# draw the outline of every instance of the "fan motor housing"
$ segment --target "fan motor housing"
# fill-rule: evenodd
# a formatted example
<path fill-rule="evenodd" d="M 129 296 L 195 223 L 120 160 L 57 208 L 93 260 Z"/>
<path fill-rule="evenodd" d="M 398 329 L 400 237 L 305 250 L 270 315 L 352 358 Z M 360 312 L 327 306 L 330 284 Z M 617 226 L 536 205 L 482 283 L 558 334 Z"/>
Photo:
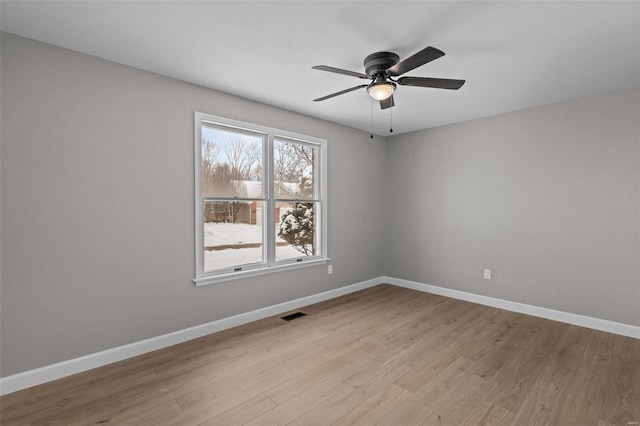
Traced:
<path fill-rule="evenodd" d="M 368 55 L 364 60 L 365 72 L 368 77 L 372 78 L 378 75 L 382 74 L 384 75 L 386 70 L 391 67 L 395 65 L 399 62 L 399 56 L 392 52 L 378 52 Z"/>

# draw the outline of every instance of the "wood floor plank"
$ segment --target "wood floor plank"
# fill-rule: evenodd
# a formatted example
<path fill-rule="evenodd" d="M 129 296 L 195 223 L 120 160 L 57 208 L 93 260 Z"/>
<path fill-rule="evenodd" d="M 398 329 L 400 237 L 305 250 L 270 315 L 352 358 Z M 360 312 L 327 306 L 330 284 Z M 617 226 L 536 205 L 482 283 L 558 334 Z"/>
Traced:
<path fill-rule="evenodd" d="M 375 373 L 366 375 L 353 383 L 351 391 L 345 395 L 335 395 L 308 411 L 303 415 L 297 418 L 289 424 L 296 425 L 325 425 L 333 423 L 353 409 L 357 407 L 372 396 L 376 394 L 377 390 L 391 385 L 393 381 L 409 372 L 411 368 L 405 365 L 388 365 L 387 367 L 383 367 Z"/>
<path fill-rule="evenodd" d="M 565 402 L 560 408 L 558 418 L 570 418 L 575 419 L 576 423 L 587 424 L 602 416 L 605 404 L 611 401 L 605 393 L 604 390 L 606 386 L 610 369 L 610 365 L 591 361 L 580 366 L 576 373 L 580 380 L 573 381 Z"/>
<path fill-rule="evenodd" d="M 376 393 L 332 423 L 334 425 L 369 425 L 373 424 L 408 398 L 414 394 L 396 385 L 391 385 Z"/>
<path fill-rule="evenodd" d="M 511 350 L 512 356 L 499 367 L 496 373 L 502 380 L 488 380 L 482 387 L 478 393 L 471 395 L 464 401 L 464 405 L 471 408 L 465 409 L 450 407 L 448 418 L 453 422 L 464 424 L 499 424 L 508 423 L 509 419 L 513 418 L 524 402 L 546 362 L 549 353 L 558 343 L 563 334 L 563 330 L 553 326 L 552 322 L 542 320 L 531 323 L 526 327 L 528 339 L 519 344 L 520 350 Z M 487 378 L 486 360 L 480 359 L 477 363 L 482 366 L 477 371 L 481 376 Z"/>
<path fill-rule="evenodd" d="M 316 367 L 300 375 L 266 391 L 265 394 L 278 404 L 282 404 L 294 398 L 301 393 L 321 384 L 325 381 L 331 380 L 336 377 L 341 378 L 357 367 L 357 361 L 351 358 L 347 357 L 339 360 L 328 359 L 324 362 Z"/>
<path fill-rule="evenodd" d="M 215 388 L 205 388 L 195 390 L 185 395 L 178 396 L 176 400 L 181 407 L 183 411 L 179 416 L 157 423 L 156 426 L 170 425 L 174 426 L 189 425 L 196 425 L 207 421 L 256 397 L 272 387 L 289 379 L 283 374 L 277 371 L 274 371 L 269 374 L 247 383 L 228 392 L 223 389 Z"/>
<path fill-rule="evenodd" d="M 567 398 L 572 381 L 577 379 L 576 372 L 588 344 L 585 338 L 585 329 L 573 326 L 568 326 L 567 331 L 561 338 L 559 342 L 550 353 L 549 359 L 531 390 L 517 416 L 514 422 L 529 422 L 534 425 L 558 424 L 560 411 Z"/>
<path fill-rule="evenodd" d="M 82 411 L 85 406 L 100 398 L 125 393 L 131 389 L 140 387 L 150 383 L 155 383 L 156 377 L 152 370 L 146 369 L 136 373 L 120 376 L 114 381 L 101 382 L 98 388 L 92 386 L 90 381 L 85 384 L 78 384 L 76 389 L 63 386 L 64 390 L 59 395 L 48 391 L 44 395 L 38 392 L 29 400 L 17 405 L 3 408 L 2 417 L 3 422 L 22 417 L 27 416 L 34 421 L 40 418 L 57 417 L 72 410 L 77 409 Z M 97 395 L 93 389 L 100 389 L 101 395 Z"/>
<path fill-rule="evenodd" d="M 474 361 L 460 357 L 448 365 L 409 398 L 374 424 L 381 425 L 429 424 L 424 421 L 428 416 L 437 411 L 455 398 L 469 393 L 482 384 L 483 379 L 473 373 L 476 366 Z"/>
<path fill-rule="evenodd" d="M 163 400 L 159 401 L 148 401 L 135 407 L 135 409 L 128 409 L 114 414 L 106 418 L 95 420 L 89 422 L 85 419 L 75 422 L 67 423 L 67 426 L 84 426 L 88 424 L 136 425 L 154 425 L 159 423 L 165 419 L 174 417 L 179 415 L 183 412 L 181 408 L 174 400 Z"/>
<path fill-rule="evenodd" d="M 633 424 L 640 420 L 640 393 L 637 388 L 640 380 L 640 357 L 632 357 L 621 355 L 613 355 L 605 388 L 607 390 L 603 397 L 604 402 L 601 417 L 602 419 L 614 424 Z"/>
<path fill-rule="evenodd" d="M 281 372 L 291 379 L 326 361 L 326 357 L 321 353 L 313 350 L 309 351 L 307 347 L 304 354 L 296 359 L 292 359 L 277 368 Z"/>
<path fill-rule="evenodd" d="M 114 394 L 110 393 L 92 395 L 91 399 L 81 405 L 63 409 L 47 411 L 45 417 L 40 413 L 31 417 L 31 425 L 38 426 L 43 425 L 96 424 L 119 424 L 112 421 L 113 418 L 139 415 L 140 410 L 145 410 L 147 403 L 170 403 L 174 400 L 173 395 L 187 392 L 196 387 L 206 385 L 206 380 L 199 375 L 183 375 L 172 378 L 151 383 L 146 383 L 142 386 L 132 387 L 123 392 Z"/>
<path fill-rule="evenodd" d="M 396 425 L 414 424 L 455 425 L 635 425 L 640 419 L 640 340 L 624 337 L 388 285 L 382 285 L 299 309 L 308 315 L 288 323 L 275 316 L 79 374 L 0 397 L 0 422 L 3 426 L 24 425 L 87 425 L 91 424 L 140 425 L 333 424 Z"/>
<path fill-rule="evenodd" d="M 261 394 L 229 410 L 200 424 L 203 425 L 243 425 L 254 419 L 277 406 L 277 404 L 264 394 Z"/>
<path fill-rule="evenodd" d="M 246 424 L 251 426 L 262 425 L 273 425 L 288 424 L 325 401 L 331 397 L 342 398 L 348 395 L 353 390 L 349 387 L 339 387 L 335 381 L 325 381 L 281 404 L 269 411 Z"/>

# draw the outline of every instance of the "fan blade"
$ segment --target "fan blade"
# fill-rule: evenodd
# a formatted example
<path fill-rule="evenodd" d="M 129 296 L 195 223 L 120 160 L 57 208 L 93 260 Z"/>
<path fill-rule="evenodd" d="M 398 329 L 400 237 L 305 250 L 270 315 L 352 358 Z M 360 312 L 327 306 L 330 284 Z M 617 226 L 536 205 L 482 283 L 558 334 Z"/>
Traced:
<path fill-rule="evenodd" d="M 337 92 L 320 98 L 314 99 L 314 101 L 322 101 L 339 95 L 343 94 L 362 88 L 369 86 L 367 85 L 360 85 L 354 87 Z"/>
<path fill-rule="evenodd" d="M 393 95 L 392 95 L 388 98 L 380 101 L 380 106 L 382 110 L 393 107 L 395 104 Z"/>
<path fill-rule="evenodd" d="M 388 75 L 393 76 L 399 76 L 418 67 L 441 57 L 445 55 L 445 53 L 433 47 L 429 46 L 395 65 L 387 70 Z"/>
<path fill-rule="evenodd" d="M 365 79 L 369 79 L 369 77 L 365 74 L 357 72 L 342 69 L 323 65 L 319 65 L 317 66 L 313 66 L 312 69 L 336 73 L 346 75 L 352 76 Z"/>
<path fill-rule="evenodd" d="M 437 78 L 415 77 L 402 77 L 397 80 L 397 84 L 409 86 L 424 87 L 446 89 L 456 90 L 463 86 L 466 80 L 445 79 Z"/>

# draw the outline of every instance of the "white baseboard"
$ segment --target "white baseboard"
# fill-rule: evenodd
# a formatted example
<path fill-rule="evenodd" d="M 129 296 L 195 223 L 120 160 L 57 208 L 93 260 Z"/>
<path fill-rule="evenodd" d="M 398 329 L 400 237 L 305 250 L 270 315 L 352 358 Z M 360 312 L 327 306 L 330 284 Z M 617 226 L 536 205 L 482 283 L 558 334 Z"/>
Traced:
<path fill-rule="evenodd" d="M 640 327 L 622 323 L 565 312 L 486 296 L 417 282 L 390 277 L 382 277 L 385 283 L 429 293 L 435 294 L 489 306 L 557 321 L 616 334 L 640 339 Z"/>
<path fill-rule="evenodd" d="M 383 283 L 382 276 L 365 281 L 321 293 L 266 307 L 245 313 L 136 342 L 43 367 L 0 378 L 0 395 L 6 394 L 112 363 L 153 351 L 227 329 L 309 305 L 338 297 L 378 285 Z"/>
<path fill-rule="evenodd" d="M 0 395 L 6 394 L 126 359 L 227 329 L 316 303 L 335 298 L 384 283 L 503 309 L 630 337 L 640 338 L 640 327 L 546 308 L 466 292 L 392 277 L 381 276 L 376 278 L 317 294 L 278 304 L 148 339 L 16 374 L 0 379 Z"/>

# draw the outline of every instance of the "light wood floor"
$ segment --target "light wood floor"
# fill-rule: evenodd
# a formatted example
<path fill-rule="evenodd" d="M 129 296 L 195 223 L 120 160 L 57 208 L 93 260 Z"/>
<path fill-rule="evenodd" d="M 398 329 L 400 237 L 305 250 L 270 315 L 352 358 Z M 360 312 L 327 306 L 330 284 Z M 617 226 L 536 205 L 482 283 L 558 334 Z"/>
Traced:
<path fill-rule="evenodd" d="M 115 424 L 120 425 L 215 425 L 258 424 L 341 425 L 352 424 L 375 425 L 468 425 L 483 424 L 528 425 L 637 425 L 640 420 L 640 340 L 628 338 L 387 285 L 383 285 L 301 309 L 307 316 L 286 323 L 277 316 L 15 393 L 0 397 L 2 424 L 61 425 Z"/>

